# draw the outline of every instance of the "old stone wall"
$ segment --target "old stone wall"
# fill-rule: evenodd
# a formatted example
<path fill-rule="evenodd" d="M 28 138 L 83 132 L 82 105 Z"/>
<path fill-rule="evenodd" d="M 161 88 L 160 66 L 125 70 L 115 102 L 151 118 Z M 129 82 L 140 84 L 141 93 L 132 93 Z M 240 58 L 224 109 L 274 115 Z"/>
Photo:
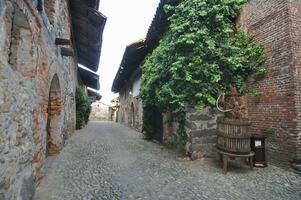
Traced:
<path fill-rule="evenodd" d="M 132 94 L 132 85 L 135 80 L 139 77 L 131 77 L 130 81 L 123 87 L 119 93 L 120 99 L 120 106 L 118 112 L 118 122 L 119 122 L 135 129 L 141 132 L 142 130 L 142 117 L 143 113 L 142 100 L 139 96 L 133 97 Z"/>
<path fill-rule="evenodd" d="M 51 24 L 46 12 L 37 10 L 37 0 L 11 0 L 9 1 L 0 1 L 0 199 L 31 199 L 34 193 L 35 187 L 43 175 L 46 157 L 59 152 L 68 137 L 74 132 L 75 122 L 75 106 L 74 97 L 76 82 L 76 66 L 73 58 L 61 57 L 60 48 L 54 44 L 55 37 L 60 37 L 70 39 L 71 25 L 67 4 L 65 0 L 56 0 L 55 5 L 51 10 L 54 20 Z"/>
<path fill-rule="evenodd" d="M 217 154 L 215 148 L 217 136 L 216 132 L 217 124 L 216 119 L 223 114 L 216 109 L 207 107 L 207 108 L 200 110 L 193 108 L 187 108 L 186 111 L 185 126 L 184 126 L 187 137 L 187 141 L 185 147 L 186 154 L 193 160 L 206 157 L 216 158 Z M 170 139 L 175 133 L 177 136 L 178 126 L 178 122 L 171 122 L 173 123 L 168 122 L 169 114 L 165 113 L 163 115 L 163 133 L 162 135 L 163 139 L 163 143 L 166 143 L 168 145 Z"/>
<path fill-rule="evenodd" d="M 237 26 L 250 34 L 254 34 L 256 41 L 264 45 L 266 54 L 268 59 L 266 64 L 268 69 L 264 76 L 251 76 L 249 80 L 249 85 L 254 86 L 263 94 L 259 97 L 248 96 L 248 106 L 249 116 L 252 121 L 252 134 L 265 134 L 267 137 L 267 157 L 268 161 L 287 168 L 296 155 L 297 149 L 300 149 L 300 82 L 300 31 L 300 20 L 301 16 L 300 1 L 294 0 L 252 0 L 245 5 L 237 22 Z"/>
<path fill-rule="evenodd" d="M 217 154 L 215 148 L 217 136 L 216 131 L 217 125 L 216 123 L 217 117 L 222 114 L 215 109 L 207 108 L 200 110 L 189 108 L 191 109 L 187 109 L 186 116 L 185 129 L 187 136 L 186 151 L 190 156 L 192 160 L 205 157 L 210 157 L 215 158 Z"/>
<path fill-rule="evenodd" d="M 94 102 L 93 104 L 92 102 L 91 109 L 92 107 L 89 119 L 93 121 L 111 121 L 110 110 L 110 106 L 102 103 L 100 102 Z"/>

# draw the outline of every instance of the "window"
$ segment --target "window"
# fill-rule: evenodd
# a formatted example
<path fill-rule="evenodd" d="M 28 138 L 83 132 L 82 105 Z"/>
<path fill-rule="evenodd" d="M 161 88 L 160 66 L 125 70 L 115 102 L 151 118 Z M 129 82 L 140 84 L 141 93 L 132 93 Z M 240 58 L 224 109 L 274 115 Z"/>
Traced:
<path fill-rule="evenodd" d="M 25 72 L 28 67 L 32 66 L 30 57 L 33 57 L 29 54 L 32 50 L 32 44 L 31 40 L 32 36 L 29 24 L 27 20 L 27 18 L 19 7 L 15 4 L 14 7 L 14 11 L 12 23 L 11 38 L 10 49 L 9 58 L 9 62 L 11 65 L 12 69 L 17 70 L 20 72 Z"/>
<path fill-rule="evenodd" d="M 139 96 L 140 92 L 141 82 L 141 80 L 139 79 L 133 82 L 133 90 L 132 91 L 133 97 Z"/>

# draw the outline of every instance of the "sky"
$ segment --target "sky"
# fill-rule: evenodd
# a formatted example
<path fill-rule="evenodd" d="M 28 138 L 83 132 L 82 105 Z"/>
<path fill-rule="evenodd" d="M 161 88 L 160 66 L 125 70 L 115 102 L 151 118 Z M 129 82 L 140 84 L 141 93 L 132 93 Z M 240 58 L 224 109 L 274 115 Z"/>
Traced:
<path fill-rule="evenodd" d="M 99 8 L 100 12 L 104 14 L 107 18 L 107 20 L 104 31 L 103 36 L 102 53 L 101 51 L 100 63 L 98 73 L 100 76 L 100 94 L 103 96 L 101 102 L 109 104 L 112 99 L 118 94 L 112 94 L 111 89 L 112 83 L 120 64 L 125 49 L 127 45 L 141 39 L 144 39 L 156 11 L 156 9 L 159 3 L 159 0 L 101 0 Z"/>

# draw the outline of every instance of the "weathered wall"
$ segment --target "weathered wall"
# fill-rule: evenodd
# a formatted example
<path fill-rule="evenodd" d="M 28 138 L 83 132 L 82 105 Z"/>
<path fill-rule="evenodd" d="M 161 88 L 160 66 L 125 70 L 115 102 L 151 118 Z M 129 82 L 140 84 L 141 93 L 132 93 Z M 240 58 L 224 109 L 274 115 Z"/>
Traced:
<path fill-rule="evenodd" d="M 216 151 L 214 147 L 216 143 L 217 134 L 216 133 L 217 124 L 216 123 L 217 117 L 222 114 L 215 109 L 210 108 L 206 108 L 202 110 L 192 109 L 187 109 L 186 116 L 185 130 L 187 135 L 186 151 L 190 156 L 193 160 L 204 157 L 216 157 Z"/>
<path fill-rule="evenodd" d="M 142 101 L 140 97 L 139 96 L 135 97 L 131 96 L 132 90 L 132 85 L 135 80 L 139 77 L 134 76 L 132 77 L 131 77 L 129 82 L 123 87 L 119 93 L 120 101 L 120 105 L 118 113 L 118 122 L 119 122 L 135 129 L 139 131 L 142 131 L 142 113 L 143 115 Z"/>
<path fill-rule="evenodd" d="M 206 157 L 215 158 L 217 155 L 215 148 L 217 136 L 216 131 L 217 125 L 216 121 L 218 117 L 222 115 L 222 113 L 212 108 L 207 107 L 207 108 L 200 110 L 193 108 L 187 108 L 186 111 L 185 126 L 184 126 L 187 137 L 187 141 L 185 147 L 186 154 L 193 160 Z M 168 114 L 164 113 L 163 116 L 163 143 L 168 143 L 169 138 L 174 134 L 177 134 L 178 128 L 178 122 L 168 123 Z"/>
<path fill-rule="evenodd" d="M 91 109 L 92 107 L 89 119 L 93 121 L 111 121 L 110 117 L 110 113 L 109 110 L 110 106 L 102 103 L 100 102 L 94 102 L 93 104 L 92 102 Z"/>
<path fill-rule="evenodd" d="M 254 34 L 257 42 L 264 44 L 265 50 L 267 57 L 267 72 L 263 77 L 255 76 L 250 77 L 249 84 L 256 87 L 263 94 L 259 97 L 248 97 L 248 111 L 253 124 L 252 129 L 253 134 L 265 134 L 267 137 L 267 161 L 283 166 L 287 167 L 296 155 L 296 145 L 300 149 L 300 79 L 299 71 L 300 69 L 300 20 L 301 16 L 300 1 L 296 0 L 251 0 L 250 3 L 246 4 L 243 9 L 240 17 L 237 21 L 237 26 L 244 30 L 250 34 Z"/>
<path fill-rule="evenodd" d="M 249 96 L 247 104 L 249 117 L 252 121 L 251 134 L 263 134 L 267 136 L 266 147 L 268 161 L 282 167 L 288 168 L 291 162 L 296 169 L 301 170 L 301 80 L 300 76 L 301 60 L 301 2 L 297 0 L 252 0 L 243 7 L 240 17 L 237 20 L 237 27 L 255 36 L 255 41 L 264 45 L 267 58 L 267 72 L 263 75 L 251 75 L 248 81 L 248 85 L 256 88 L 263 94 L 259 97 Z M 188 134 L 188 142 L 185 149 L 194 157 L 210 156 L 215 139 L 215 123 L 216 115 L 207 109 L 200 111 L 194 111 L 190 109 L 187 113 L 186 126 L 186 130 Z M 170 135 L 170 132 L 174 132 L 176 128 L 164 128 L 164 135 Z"/>
<path fill-rule="evenodd" d="M 70 58 L 63 58 L 60 54 L 59 47 L 54 44 L 55 37 L 70 38 L 70 20 L 66 1 L 57 0 L 53 15 L 56 19 L 54 23 L 50 24 L 45 11 L 37 12 L 37 0 L 12 0 L 10 1 L 0 1 L 0 199 L 30 199 L 33 195 L 35 186 L 43 175 L 44 165 L 46 157 L 46 151 L 53 150 L 57 153 L 61 149 L 69 135 L 73 133 L 75 122 L 75 107 L 73 95 L 75 91 L 76 79 L 76 66 L 74 60 Z M 50 95 L 51 84 L 54 76 L 57 76 L 59 90 L 53 90 L 60 95 Z M 56 149 L 49 147 L 49 143 L 56 146 Z M 54 100 L 50 101 L 52 96 Z"/>
<path fill-rule="evenodd" d="M 293 121 L 296 121 L 296 127 L 291 136 L 291 142 L 295 149 L 292 154 L 293 160 L 292 165 L 295 170 L 301 171 L 301 73 L 301 17 L 301 1 L 290 0 L 288 3 L 289 6 L 290 20 L 291 38 L 293 59 L 291 64 L 292 68 L 293 75 L 295 88 L 294 92 L 295 96 L 295 102 L 296 116 Z"/>

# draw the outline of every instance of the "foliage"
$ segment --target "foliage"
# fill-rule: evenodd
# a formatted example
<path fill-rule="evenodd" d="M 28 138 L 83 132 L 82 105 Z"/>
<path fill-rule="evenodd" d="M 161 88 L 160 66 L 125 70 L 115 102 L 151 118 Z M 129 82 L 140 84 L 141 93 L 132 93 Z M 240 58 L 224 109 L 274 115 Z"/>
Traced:
<path fill-rule="evenodd" d="M 163 112 L 175 113 L 175 119 L 182 121 L 182 130 L 179 132 L 184 132 L 184 111 L 187 106 L 201 108 L 215 105 L 216 99 L 219 94 L 229 90 L 229 88 L 234 87 L 243 92 L 245 88 L 244 83 L 250 73 L 261 73 L 265 71 L 264 65 L 265 59 L 262 45 L 258 45 L 253 42 L 253 38 L 245 35 L 245 33 L 236 30 L 234 21 L 239 14 L 241 7 L 248 0 L 183 0 L 177 7 L 165 6 L 166 12 L 172 12 L 172 16 L 169 19 L 170 25 L 158 45 L 147 58 L 143 66 L 141 94 L 145 107 L 152 105 L 156 105 Z M 146 115 L 144 121 L 147 122 L 151 117 Z"/>
<path fill-rule="evenodd" d="M 151 140 L 152 138 L 153 133 L 155 132 L 154 127 L 155 129 L 155 125 L 153 121 L 154 119 L 152 111 L 152 107 L 150 106 L 144 105 L 143 108 L 143 130 L 144 138 L 147 140 Z"/>
<path fill-rule="evenodd" d="M 178 146 L 181 141 L 180 140 L 179 136 L 177 134 L 173 134 L 169 136 L 164 143 L 167 147 L 172 148 L 174 148 Z"/>
<path fill-rule="evenodd" d="M 75 95 L 76 103 L 76 129 L 80 129 L 84 127 L 88 122 L 90 113 L 91 112 L 91 108 L 88 97 L 84 90 L 80 88 L 76 88 L 76 97 Z"/>
<path fill-rule="evenodd" d="M 162 121 L 163 121 L 162 113 L 160 111 L 155 105 L 144 105 L 143 108 L 143 128 L 144 138 L 148 140 L 154 139 L 153 138 L 153 133 L 154 135 L 157 131 L 158 132 L 162 131 L 163 127 Z"/>

